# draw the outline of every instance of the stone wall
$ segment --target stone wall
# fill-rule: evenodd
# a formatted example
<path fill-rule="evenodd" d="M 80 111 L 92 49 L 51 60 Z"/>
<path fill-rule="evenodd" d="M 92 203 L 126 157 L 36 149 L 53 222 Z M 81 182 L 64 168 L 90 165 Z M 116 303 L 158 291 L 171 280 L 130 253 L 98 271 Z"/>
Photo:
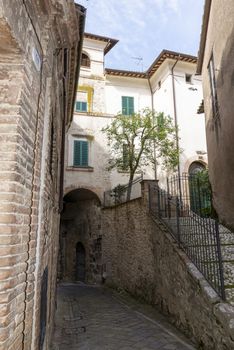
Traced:
<path fill-rule="evenodd" d="M 103 237 L 103 262 L 106 266 L 107 272 L 107 283 L 118 288 L 123 288 L 133 295 L 143 299 L 155 306 L 168 315 L 172 322 L 189 336 L 193 337 L 198 346 L 202 349 L 211 350 L 229 350 L 234 349 L 234 338 L 233 334 L 234 320 L 234 308 L 227 303 L 222 302 L 197 269 L 180 249 L 162 224 L 153 220 L 148 213 L 147 204 L 147 195 L 142 198 L 111 208 L 103 209 L 102 223 Z"/>
<path fill-rule="evenodd" d="M 47 349 L 53 324 L 56 277 L 56 264 L 58 248 L 59 205 L 61 174 L 62 143 L 65 125 L 71 118 L 77 71 L 76 66 L 79 41 L 79 31 L 82 22 L 78 15 L 73 1 L 58 0 L 38 1 L 0 0 L 0 148 L 1 152 L 0 183 L 0 318 L 1 325 L 0 336 L 0 349 L 17 350 L 32 350 L 42 349 L 43 338 L 45 338 L 43 349 Z M 41 282 L 44 271 L 48 268 L 48 286 L 43 303 L 47 305 L 47 312 L 41 315 Z M 44 317 L 44 329 L 40 329 L 40 319 Z"/>

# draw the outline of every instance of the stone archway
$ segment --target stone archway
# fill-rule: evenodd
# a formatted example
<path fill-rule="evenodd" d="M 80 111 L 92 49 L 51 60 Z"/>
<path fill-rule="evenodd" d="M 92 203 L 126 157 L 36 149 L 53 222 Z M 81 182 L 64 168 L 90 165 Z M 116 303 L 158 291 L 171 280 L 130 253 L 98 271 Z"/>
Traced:
<path fill-rule="evenodd" d="M 61 216 L 60 235 L 59 273 L 59 279 L 65 281 L 81 281 L 85 282 L 98 283 L 101 281 L 102 264 L 102 251 L 101 214 L 101 204 L 100 200 L 94 192 L 84 188 L 80 188 L 71 191 L 64 196 L 64 208 Z"/>

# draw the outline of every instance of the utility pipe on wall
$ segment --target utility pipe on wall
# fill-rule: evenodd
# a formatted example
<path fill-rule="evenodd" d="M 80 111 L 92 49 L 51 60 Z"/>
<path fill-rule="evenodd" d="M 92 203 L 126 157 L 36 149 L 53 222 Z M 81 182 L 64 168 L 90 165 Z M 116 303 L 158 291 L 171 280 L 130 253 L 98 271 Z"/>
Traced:
<path fill-rule="evenodd" d="M 175 82 L 174 69 L 178 62 L 180 58 L 180 56 L 179 55 L 171 70 L 172 78 L 172 82 L 173 100 L 174 115 L 174 119 L 176 130 L 176 145 L 178 152 L 179 150 L 179 143 L 178 126 L 177 109 L 176 99 L 176 95 Z M 180 176 L 180 159 L 179 157 L 178 168 L 178 173 Z"/>
<path fill-rule="evenodd" d="M 155 180 L 159 179 L 158 178 L 157 169 L 157 160 L 156 145 L 154 141 L 154 160 L 155 164 L 154 166 L 155 176 Z M 148 78 L 148 82 L 150 90 L 151 96 L 151 108 L 153 114 L 154 112 L 154 104 L 153 93 L 154 93 L 151 85 L 150 78 L 149 76 Z M 154 116 L 153 118 L 153 124 L 155 121 Z"/>
<path fill-rule="evenodd" d="M 177 150 L 179 153 L 179 143 L 178 126 L 177 109 L 176 98 L 175 79 L 174 73 L 174 69 L 180 58 L 180 54 L 172 67 L 171 71 L 172 75 L 172 81 L 173 99 L 174 115 L 174 119 L 176 130 L 176 144 Z M 178 180 L 179 190 L 180 202 L 181 204 L 182 196 L 181 180 L 180 175 L 181 175 L 180 168 L 180 156 L 179 156 L 177 169 L 178 171 Z"/>

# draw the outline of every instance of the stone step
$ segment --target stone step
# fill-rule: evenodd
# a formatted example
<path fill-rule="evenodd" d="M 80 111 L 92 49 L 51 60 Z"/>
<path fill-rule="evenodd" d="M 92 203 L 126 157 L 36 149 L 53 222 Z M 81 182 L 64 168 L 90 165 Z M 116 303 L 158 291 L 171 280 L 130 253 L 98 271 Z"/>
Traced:
<path fill-rule="evenodd" d="M 234 305 L 234 260 L 232 261 L 225 261 L 224 259 L 223 264 L 224 282 L 225 288 L 225 292 L 227 301 L 231 304 Z"/>
<path fill-rule="evenodd" d="M 234 262 L 228 262 L 224 261 L 223 263 L 223 267 L 224 275 L 225 286 L 229 286 L 234 288 Z"/>
<path fill-rule="evenodd" d="M 227 261 L 234 262 L 234 245 L 221 245 L 221 249 L 222 257 L 223 261 Z"/>
<path fill-rule="evenodd" d="M 234 288 L 225 288 L 226 300 L 227 302 L 234 306 Z"/>
<path fill-rule="evenodd" d="M 223 244 L 229 244 L 231 245 L 232 243 L 234 247 L 234 233 L 230 231 L 225 227 L 221 225 L 219 225 L 219 231 L 220 243 Z"/>

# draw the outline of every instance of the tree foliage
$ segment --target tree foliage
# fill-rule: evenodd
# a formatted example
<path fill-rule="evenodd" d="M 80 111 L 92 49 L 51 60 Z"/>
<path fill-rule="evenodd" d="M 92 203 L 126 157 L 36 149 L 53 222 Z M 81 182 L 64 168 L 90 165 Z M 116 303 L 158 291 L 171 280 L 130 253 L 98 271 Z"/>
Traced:
<path fill-rule="evenodd" d="M 157 113 L 153 112 L 149 109 L 144 109 L 142 112 L 133 114 L 130 116 L 119 114 L 114 118 L 111 124 L 101 130 L 106 134 L 110 148 L 110 158 L 108 162 L 108 170 L 121 169 L 129 172 L 129 183 L 131 184 L 132 181 L 136 172 L 146 166 L 155 163 L 154 150 L 156 150 L 157 156 L 164 168 L 169 169 L 174 169 L 178 163 L 178 150 L 176 146 L 176 130 L 170 117 L 162 113 Z"/>

